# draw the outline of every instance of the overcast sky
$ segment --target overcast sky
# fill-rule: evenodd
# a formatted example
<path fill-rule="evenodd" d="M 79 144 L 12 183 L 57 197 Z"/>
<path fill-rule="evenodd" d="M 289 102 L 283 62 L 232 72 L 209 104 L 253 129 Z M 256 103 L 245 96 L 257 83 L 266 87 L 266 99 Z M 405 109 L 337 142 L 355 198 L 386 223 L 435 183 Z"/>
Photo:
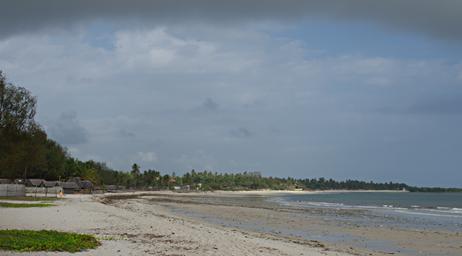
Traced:
<path fill-rule="evenodd" d="M 219 171 L 261 171 L 264 175 L 388 181 L 400 181 L 415 185 L 462 187 L 462 19 L 462 1 L 446 0 L 390 0 L 384 1 L 354 0 L 309 1 L 293 0 L 228 1 L 206 0 L 150 1 L 146 0 L 124 1 L 120 0 L 78 1 L 45 0 L 41 1 L 0 0 L 0 68 L 14 84 L 25 87 L 38 97 L 38 120 L 51 137 L 67 147 L 72 155 L 83 160 L 92 159 L 105 162 L 115 169 L 128 170 L 134 161 L 144 168 L 180 173 L 191 169 Z"/>

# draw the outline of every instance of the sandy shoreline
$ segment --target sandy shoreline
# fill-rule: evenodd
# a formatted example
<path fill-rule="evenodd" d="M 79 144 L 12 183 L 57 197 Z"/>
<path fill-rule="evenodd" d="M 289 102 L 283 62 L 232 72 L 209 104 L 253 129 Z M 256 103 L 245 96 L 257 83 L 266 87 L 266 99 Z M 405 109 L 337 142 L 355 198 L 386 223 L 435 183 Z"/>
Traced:
<path fill-rule="evenodd" d="M 234 227 L 281 236 L 298 237 L 307 240 L 315 239 L 331 250 L 341 251 L 357 255 L 451 255 L 458 256 L 462 251 L 462 233 L 442 230 L 428 229 L 416 229 L 406 224 L 403 220 L 387 217 L 394 225 L 390 226 L 382 223 L 384 216 L 378 216 L 366 210 L 358 209 L 316 208 L 304 209 L 289 207 L 285 207 L 267 200 L 265 197 L 251 196 L 246 199 L 238 197 L 217 197 L 189 196 L 189 197 L 161 194 L 142 197 L 153 203 L 163 205 L 169 208 L 174 212 L 181 215 L 203 220 L 230 227 Z M 363 225 L 354 220 L 364 220 Z"/>
<path fill-rule="evenodd" d="M 0 229 L 49 229 L 94 234 L 102 241 L 102 246 L 95 250 L 78 253 L 76 255 L 199 255 L 371 255 L 379 256 L 393 254 L 400 255 L 461 255 L 462 233 L 449 232 L 433 230 L 416 230 L 403 227 L 388 227 L 379 224 L 362 226 L 350 221 L 351 217 L 372 218 L 361 210 L 320 209 L 305 210 L 286 208 L 265 199 L 270 196 L 287 194 L 312 193 L 328 193 L 340 191 L 262 191 L 229 192 L 225 191 L 211 192 L 178 193 L 169 191 L 142 191 L 99 195 L 72 195 L 63 200 L 58 200 L 55 207 L 22 209 L 0 208 Z M 65 253 L 14 253 L 0 251 L 0 255 L 68 255 Z M 308 232 L 300 236 L 289 232 L 304 232 Z M 326 242 L 320 238 L 332 238 Z M 346 241 L 352 237 L 355 241 Z"/>
<path fill-rule="evenodd" d="M 102 244 L 98 249 L 77 253 L 72 255 L 186 255 L 286 255 L 347 255 L 349 254 L 330 251 L 315 242 L 290 239 L 241 230 L 222 227 L 173 215 L 169 210 L 159 204 L 144 204 L 141 199 L 121 200 L 114 200 L 109 203 L 100 196 L 76 195 L 56 202 L 57 206 L 46 208 L 26 208 L 22 209 L 0 208 L 0 229 L 49 229 L 94 234 L 101 240 Z M 1 251 L 0 255 L 67 255 L 67 253 L 54 252 L 50 253 L 17 253 Z"/>
<path fill-rule="evenodd" d="M 462 232 L 450 231 L 438 227 L 422 226 L 415 227 L 408 224 L 406 219 L 400 219 L 395 216 L 381 216 L 367 210 L 355 209 L 320 208 L 302 209 L 290 207 L 284 207 L 277 203 L 272 203 L 269 197 L 278 195 L 252 191 L 243 194 L 234 192 L 182 193 L 163 192 L 159 193 L 147 193 L 139 198 L 146 199 L 146 204 L 153 204 L 165 206 L 174 214 L 200 221 L 206 221 L 217 225 L 286 237 L 296 237 L 305 240 L 316 240 L 331 250 L 340 251 L 360 255 L 451 255 L 458 256 L 462 251 Z M 392 226 L 381 222 L 385 221 L 392 222 Z M 359 224 L 356 220 L 360 220 Z"/>

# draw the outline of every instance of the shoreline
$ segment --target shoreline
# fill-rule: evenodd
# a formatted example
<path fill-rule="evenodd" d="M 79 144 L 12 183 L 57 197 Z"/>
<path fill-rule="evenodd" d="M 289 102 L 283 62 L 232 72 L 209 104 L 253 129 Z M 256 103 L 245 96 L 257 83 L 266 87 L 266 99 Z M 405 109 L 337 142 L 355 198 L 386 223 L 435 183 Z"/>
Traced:
<path fill-rule="evenodd" d="M 182 255 L 186 256 L 213 255 L 221 256 L 232 255 L 270 255 L 346 256 L 350 254 L 331 251 L 322 245 L 315 242 L 269 235 L 233 228 L 226 228 L 173 214 L 169 209 L 159 204 L 147 204 L 145 200 L 137 198 L 125 199 L 108 199 L 112 194 L 105 195 L 68 195 L 62 200 L 57 201 L 55 207 L 18 209 L 8 208 L 0 208 L 0 229 L 26 229 L 39 230 L 43 229 L 93 234 L 101 241 L 102 245 L 96 249 L 80 252 L 72 255 L 154 255 L 165 256 Z M 6 251 L 0 251 L 0 255 L 69 255 L 64 252 L 28 252 L 22 253 Z M 127 197 L 134 194 L 128 192 Z M 137 194 L 144 194 L 140 190 Z"/>
<path fill-rule="evenodd" d="M 287 195 L 292 194 L 296 195 L 311 194 L 319 194 L 342 193 L 410 193 L 409 191 L 393 190 L 247 190 L 229 191 L 225 190 L 205 191 L 193 191 L 195 190 L 187 191 L 161 190 L 155 191 L 157 190 L 139 190 L 137 191 L 122 191 L 118 192 L 104 193 L 103 195 L 109 196 L 114 195 L 132 195 L 155 194 L 161 194 L 184 195 L 196 195 L 219 196 L 224 196 L 229 195 L 233 196 L 246 195 L 259 195 L 263 196 L 270 195 Z"/>
<path fill-rule="evenodd" d="M 139 197 L 149 201 L 146 203 L 166 206 L 177 215 L 226 227 L 241 229 L 279 236 L 292 237 L 310 241 L 315 240 L 331 250 L 363 255 L 387 255 L 391 254 L 416 256 L 421 254 L 430 255 L 460 255 L 462 248 L 457 244 L 462 244 L 462 235 L 459 231 L 441 229 L 434 225 L 414 226 L 407 223 L 410 217 L 402 218 L 395 215 L 382 214 L 366 209 L 344 209 L 333 207 L 326 208 L 322 207 L 302 208 L 282 206 L 257 195 L 253 194 L 247 195 L 237 194 L 221 196 L 214 194 L 196 194 L 192 195 L 169 193 L 162 193 L 155 195 L 147 195 Z"/>
<path fill-rule="evenodd" d="M 318 194 L 341 193 L 405 193 L 409 191 L 393 190 L 261 190 L 239 191 L 219 191 L 212 191 L 212 193 L 223 194 L 232 194 L 257 195 L 262 195 L 295 194 L 299 195 L 300 194 Z"/>
<path fill-rule="evenodd" d="M 96 195 L 66 195 L 64 199 L 56 201 L 57 206 L 46 208 L 10 209 L 0 207 L 0 229 L 31 229 L 36 230 L 47 229 L 92 234 L 102 241 L 102 246 L 93 250 L 78 253 L 74 255 L 156 255 L 166 256 L 179 255 L 187 256 L 200 255 L 270 255 L 344 256 L 359 255 L 385 256 L 390 254 L 405 255 L 418 255 L 419 249 L 430 255 L 458 255 L 462 250 L 462 233 L 439 231 L 408 229 L 404 227 L 392 228 L 380 225 L 364 226 L 351 222 L 351 217 L 370 218 L 364 210 L 320 209 L 322 208 L 302 209 L 283 207 L 266 199 L 271 195 L 281 195 L 290 191 L 247 191 L 242 192 L 228 191 L 179 193 L 171 191 L 135 191 L 122 193 L 111 193 Z M 0 251 L 1 255 L 67 255 L 67 253 L 19 253 Z M 340 191 L 322 191 L 322 193 L 331 193 Z"/>

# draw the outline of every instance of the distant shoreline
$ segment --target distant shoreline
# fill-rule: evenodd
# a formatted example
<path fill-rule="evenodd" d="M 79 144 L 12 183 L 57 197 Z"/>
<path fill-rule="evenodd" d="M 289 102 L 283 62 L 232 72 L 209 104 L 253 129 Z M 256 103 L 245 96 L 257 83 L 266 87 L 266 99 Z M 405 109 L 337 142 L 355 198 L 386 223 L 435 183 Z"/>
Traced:
<path fill-rule="evenodd" d="M 298 195 L 339 193 L 407 193 L 410 191 L 392 190 L 314 190 L 310 191 L 306 190 L 256 190 L 228 191 L 223 190 L 209 191 L 174 191 L 170 190 L 148 191 L 139 190 L 137 191 L 124 191 L 118 192 L 104 193 L 105 196 L 140 196 L 153 194 L 160 195 L 174 195 L 195 196 L 199 195 L 216 196 L 260 196 L 283 195 Z"/>
<path fill-rule="evenodd" d="M 394 190 L 252 190 L 248 191 L 213 191 L 211 192 L 222 193 L 227 193 L 248 194 L 302 194 L 311 194 L 332 193 L 351 193 L 349 192 L 355 193 L 374 192 L 395 193 L 399 193 L 408 192 L 410 191 Z"/>

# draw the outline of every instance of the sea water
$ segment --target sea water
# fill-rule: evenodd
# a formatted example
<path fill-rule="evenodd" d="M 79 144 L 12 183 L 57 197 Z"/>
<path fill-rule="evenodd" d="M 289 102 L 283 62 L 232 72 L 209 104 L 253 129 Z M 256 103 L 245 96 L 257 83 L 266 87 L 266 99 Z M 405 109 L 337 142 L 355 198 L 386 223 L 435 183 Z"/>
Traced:
<path fill-rule="evenodd" d="M 395 225 L 406 226 L 418 229 L 439 229 L 455 231 L 462 231 L 462 193 L 427 193 L 375 192 L 330 192 L 328 193 L 320 193 L 293 195 L 278 196 L 270 199 L 271 201 L 276 202 L 282 205 L 300 208 L 318 208 L 341 209 L 349 209 L 368 210 L 366 216 L 372 217 L 376 223 L 379 219 L 381 225 L 387 225 L 391 226 Z M 369 219 L 362 217 L 352 221 L 362 222 L 362 224 Z"/>

